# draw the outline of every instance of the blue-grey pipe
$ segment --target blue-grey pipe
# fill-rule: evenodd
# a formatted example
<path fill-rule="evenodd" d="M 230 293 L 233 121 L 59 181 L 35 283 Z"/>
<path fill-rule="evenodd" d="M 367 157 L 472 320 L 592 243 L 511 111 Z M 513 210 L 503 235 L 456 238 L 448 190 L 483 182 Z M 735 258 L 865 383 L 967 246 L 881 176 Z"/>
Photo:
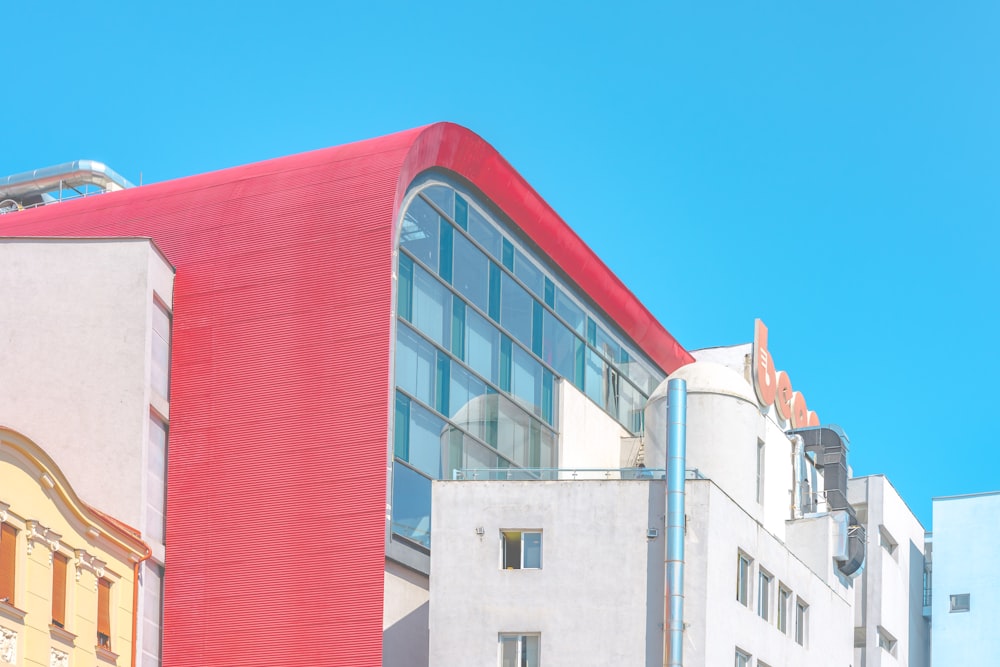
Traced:
<path fill-rule="evenodd" d="M 683 578 L 684 566 L 685 509 L 686 445 L 686 420 L 687 398 L 686 381 L 682 379 L 672 379 L 668 381 L 667 436 L 667 550 L 666 563 L 667 607 L 668 613 L 666 663 L 668 667 L 682 667 L 683 663 L 684 599 Z"/>

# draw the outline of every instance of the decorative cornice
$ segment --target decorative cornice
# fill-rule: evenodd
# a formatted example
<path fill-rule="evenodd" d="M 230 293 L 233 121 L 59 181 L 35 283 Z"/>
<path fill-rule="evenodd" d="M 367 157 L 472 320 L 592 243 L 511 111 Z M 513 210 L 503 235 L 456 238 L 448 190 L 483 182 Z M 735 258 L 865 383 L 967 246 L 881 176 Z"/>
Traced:
<path fill-rule="evenodd" d="M 27 546 L 27 552 L 30 557 L 35 542 L 43 544 L 48 548 L 50 565 L 52 558 L 52 552 L 59 550 L 61 535 L 46 527 L 36 520 L 26 520 Z"/>
<path fill-rule="evenodd" d="M 69 667 L 69 656 L 67 652 L 58 650 L 54 648 L 50 648 L 50 660 L 49 667 Z"/>
<path fill-rule="evenodd" d="M 0 626 L 0 663 L 4 663 L 14 665 L 17 661 L 17 632 L 4 627 Z"/>
<path fill-rule="evenodd" d="M 84 570 L 92 572 L 97 579 L 103 578 L 105 572 L 104 569 L 107 563 L 99 559 L 82 549 L 75 549 L 76 564 L 76 580 L 79 581 Z"/>

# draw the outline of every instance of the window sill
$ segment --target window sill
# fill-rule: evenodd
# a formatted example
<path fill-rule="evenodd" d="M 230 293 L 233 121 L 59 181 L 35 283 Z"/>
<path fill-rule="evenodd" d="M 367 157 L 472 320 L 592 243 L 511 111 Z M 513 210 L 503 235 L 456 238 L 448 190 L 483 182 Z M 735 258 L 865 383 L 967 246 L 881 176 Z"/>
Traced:
<path fill-rule="evenodd" d="M 119 656 L 118 654 L 114 653 L 108 649 L 100 646 L 95 646 L 95 651 L 98 658 L 105 662 L 112 664 L 117 664 Z"/>
<path fill-rule="evenodd" d="M 50 624 L 49 629 L 51 638 L 64 644 L 70 647 L 74 647 L 75 643 L 76 635 L 63 628 L 53 624 Z"/>
<path fill-rule="evenodd" d="M 6 602 L 0 602 L 0 616 L 6 617 L 13 621 L 23 624 L 26 616 L 27 612 L 20 609 Z"/>

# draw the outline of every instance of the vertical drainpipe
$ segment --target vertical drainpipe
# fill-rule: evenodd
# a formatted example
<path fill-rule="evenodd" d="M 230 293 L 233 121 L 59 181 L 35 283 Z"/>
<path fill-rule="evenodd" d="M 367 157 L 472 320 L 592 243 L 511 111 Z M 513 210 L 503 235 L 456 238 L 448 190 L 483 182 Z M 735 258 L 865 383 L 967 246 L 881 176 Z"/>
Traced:
<path fill-rule="evenodd" d="M 668 381 L 667 448 L 667 519 L 666 592 L 668 609 L 666 660 L 667 667 L 683 667 L 683 607 L 684 593 L 683 586 L 685 518 L 686 436 L 686 406 L 687 400 L 686 381 L 682 379 L 672 379 Z"/>
<path fill-rule="evenodd" d="M 801 519 L 803 514 L 802 499 L 802 485 L 804 462 L 804 440 L 801 435 L 795 434 L 791 436 L 791 441 L 793 445 L 793 474 L 794 478 L 792 496 L 792 519 Z"/>

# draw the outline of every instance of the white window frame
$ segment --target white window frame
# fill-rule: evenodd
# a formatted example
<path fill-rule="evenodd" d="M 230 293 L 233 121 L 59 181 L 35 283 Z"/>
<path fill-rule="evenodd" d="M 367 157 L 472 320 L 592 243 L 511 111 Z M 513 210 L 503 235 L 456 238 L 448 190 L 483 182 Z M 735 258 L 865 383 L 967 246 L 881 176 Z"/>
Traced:
<path fill-rule="evenodd" d="M 737 574 L 737 582 L 736 599 L 738 603 L 745 607 L 749 607 L 752 596 L 752 587 L 753 559 L 741 550 L 738 551 Z"/>
<path fill-rule="evenodd" d="M 498 665 L 503 666 L 503 648 L 505 640 L 516 639 L 517 664 L 516 667 L 539 667 L 541 659 L 541 644 L 539 632 L 525 632 L 519 633 L 516 632 L 512 633 L 499 633 L 498 640 Z M 523 652 L 523 646 L 525 639 L 531 637 L 537 639 L 537 659 L 535 665 L 526 665 L 522 660 Z"/>
<path fill-rule="evenodd" d="M 797 597 L 795 609 L 795 642 L 804 647 L 808 646 L 808 628 L 809 606 L 803 599 Z"/>
<path fill-rule="evenodd" d="M 964 593 L 962 594 L 951 594 L 949 597 L 949 613 L 960 613 L 969 612 L 971 608 L 971 593 Z"/>
<path fill-rule="evenodd" d="M 752 663 L 752 655 L 749 653 L 737 647 L 735 651 L 735 667 L 751 667 Z"/>
<path fill-rule="evenodd" d="M 893 656 L 896 656 L 897 639 L 881 626 L 876 626 L 877 636 L 877 644 L 879 648 L 884 650 Z"/>
<path fill-rule="evenodd" d="M 539 529 L 520 530 L 518 529 L 505 529 L 501 531 L 501 551 L 500 558 L 502 570 L 523 570 L 542 569 L 543 563 L 542 551 L 544 542 L 543 537 L 543 531 Z M 525 565 L 525 535 L 537 535 L 539 542 L 538 564 L 529 566 Z M 509 535 L 518 534 L 519 550 L 519 561 L 517 566 L 507 565 L 507 547 Z"/>
<path fill-rule="evenodd" d="M 791 589 L 780 583 L 779 582 L 776 603 L 777 608 L 776 621 L 776 625 L 779 631 L 787 635 L 789 631 L 790 605 L 794 597 Z"/>
<path fill-rule="evenodd" d="M 758 568 L 757 612 L 764 621 L 770 621 L 772 616 L 771 611 L 772 607 L 774 576 L 762 568 Z"/>

